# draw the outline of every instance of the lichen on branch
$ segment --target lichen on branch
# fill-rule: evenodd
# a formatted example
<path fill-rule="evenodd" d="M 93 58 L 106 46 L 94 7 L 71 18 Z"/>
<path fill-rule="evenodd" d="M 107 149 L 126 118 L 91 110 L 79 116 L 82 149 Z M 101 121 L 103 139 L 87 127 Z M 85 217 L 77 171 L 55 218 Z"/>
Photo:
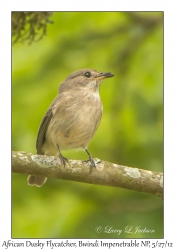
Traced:
<path fill-rule="evenodd" d="M 155 172 L 141 169 L 118 165 L 116 164 L 96 159 L 97 165 L 90 174 L 90 170 L 88 162 L 83 162 L 79 160 L 69 160 L 65 168 L 61 163 L 58 157 L 41 155 L 34 155 L 30 153 L 22 152 L 16 152 L 12 151 L 12 171 L 15 173 L 28 174 L 39 175 L 51 178 L 61 179 L 75 181 L 106 186 L 109 186 L 127 189 L 156 195 L 162 197 L 163 195 L 163 174 L 160 172 Z"/>

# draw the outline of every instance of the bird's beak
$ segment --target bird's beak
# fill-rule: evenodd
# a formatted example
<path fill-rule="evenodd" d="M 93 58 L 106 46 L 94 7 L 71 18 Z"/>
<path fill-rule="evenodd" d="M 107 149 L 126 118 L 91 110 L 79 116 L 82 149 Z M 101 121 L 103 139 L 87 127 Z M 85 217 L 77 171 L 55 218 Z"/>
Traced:
<path fill-rule="evenodd" d="M 106 78 L 112 77 L 115 75 L 113 73 L 109 72 L 105 72 L 103 73 L 99 73 L 94 77 L 98 79 L 98 80 L 102 80 Z"/>

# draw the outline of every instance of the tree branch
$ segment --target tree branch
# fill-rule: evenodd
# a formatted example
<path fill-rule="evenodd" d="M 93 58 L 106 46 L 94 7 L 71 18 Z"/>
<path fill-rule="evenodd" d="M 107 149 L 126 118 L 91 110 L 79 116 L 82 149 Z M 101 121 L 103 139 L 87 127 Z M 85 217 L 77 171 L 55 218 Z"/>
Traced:
<path fill-rule="evenodd" d="M 148 193 L 163 197 L 163 174 L 160 172 L 154 172 L 146 170 L 124 166 L 119 165 L 112 163 L 95 159 L 98 163 L 95 169 L 94 167 L 92 173 L 90 173 L 89 164 L 78 160 L 69 160 L 69 163 L 64 167 L 61 163 L 58 157 L 49 156 L 41 155 L 34 155 L 30 153 L 22 152 L 16 152 L 12 151 L 12 171 L 15 173 L 41 175 L 46 177 L 60 179 L 69 180 L 93 184 L 123 188 L 140 192 Z"/>

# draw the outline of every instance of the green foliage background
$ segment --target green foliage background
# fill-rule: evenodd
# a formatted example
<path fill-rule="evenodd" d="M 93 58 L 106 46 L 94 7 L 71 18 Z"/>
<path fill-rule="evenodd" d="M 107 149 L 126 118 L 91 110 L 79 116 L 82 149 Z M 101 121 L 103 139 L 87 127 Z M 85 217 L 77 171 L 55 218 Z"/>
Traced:
<path fill-rule="evenodd" d="M 91 68 L 101 71 L 111 71 L 116 75 L 112 78 L 104 81 L 101 85 L 101 96 L 104 107 L 104 113 L 99 129 L 89 146 L 89 150 L 93 156 L 102 159 L 122 165 L 156 171 L 163 171 L 163 13 L 159 12 L 56 12 L 49 18 L 55 23 L 47 25 L 47 36 L 38 42 L 30 45 L 17 43 L 12 48 L 12 149 L 16 151 L 20 150 L 35 153 L 35 142 L 39 125 L 44 114 L 57 93 L 58 86 L 71 72 L 83 68 Z M 27 176 L 18 174 L 12 174 L 12 237 L 18 238 L 163 238 L 163 217 L 162 200 L 155 196 L 122 189 L 51 179 L 41 188 L 27 186 L 26 180 Z M 62 155 L 74 159 L 86 159 L 87 155 L 80 151 L 65 151 Z M 128 226 L 133 227 L 131 232 L 135 232 L 135 227 L 140 226 L 140 229 L 155 230 L 154 234 L 149 232 L 126 233 L 124 229 Z M 122 230 L 121 234 L 104 232 L 106 226 Z M 97 225 L 103 227 L 103 232 L 97 233 L 96 229 Z"/>

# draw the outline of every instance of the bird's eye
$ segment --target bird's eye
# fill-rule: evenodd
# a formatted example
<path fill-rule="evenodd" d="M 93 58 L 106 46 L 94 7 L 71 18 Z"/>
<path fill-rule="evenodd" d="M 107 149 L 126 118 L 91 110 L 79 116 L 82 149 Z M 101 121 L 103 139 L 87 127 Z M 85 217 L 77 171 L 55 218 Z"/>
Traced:
<path fill-rule="evenodd" d="M 91 74 L 90 72 L 86 72 L 84 75 L 85 77 L 90 78 Z"/>

